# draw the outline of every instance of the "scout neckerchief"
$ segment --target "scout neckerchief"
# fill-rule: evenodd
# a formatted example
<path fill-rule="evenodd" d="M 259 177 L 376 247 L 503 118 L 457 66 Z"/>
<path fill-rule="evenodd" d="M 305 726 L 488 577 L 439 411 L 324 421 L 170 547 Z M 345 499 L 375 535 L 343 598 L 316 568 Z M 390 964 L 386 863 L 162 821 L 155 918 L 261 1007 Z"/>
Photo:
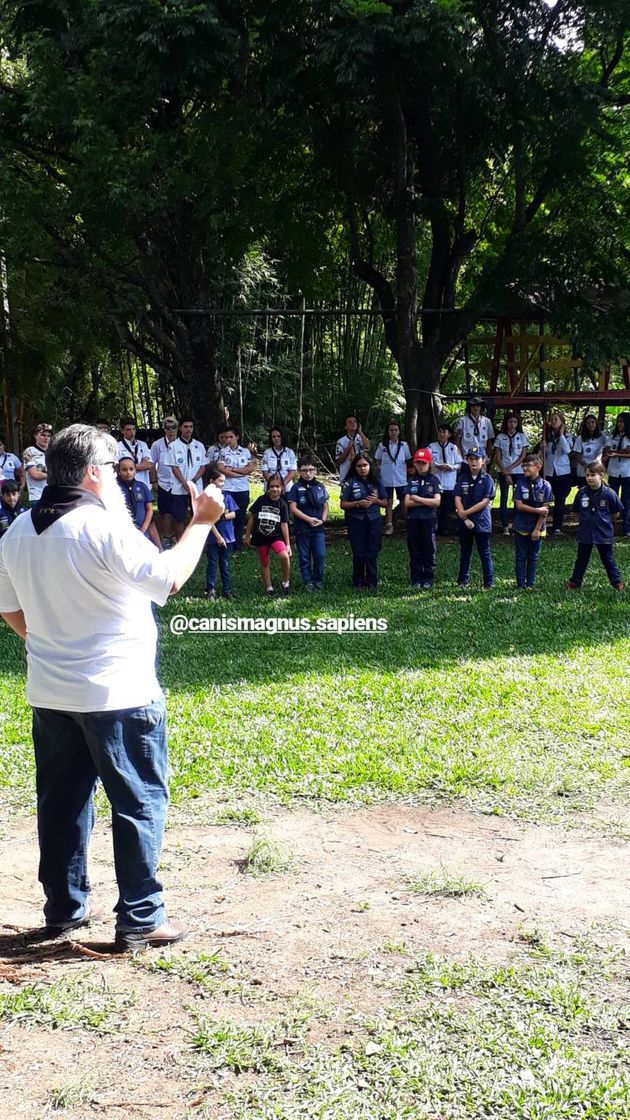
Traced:
<path fill-rule="evenodd" d="M 510 436 L 508 432 L 509 447 L 508 452 L 510 464 L 513 462 L 513 450 L 514 436 Z"/>
<path fill-rule="evenodd" d="M 446 453 L 446 449 L 448 445 L 448 440 L 446 444 L 441 444 L 438 440 L 438 444 L 441 450 L 442 454 L 442 460 L 443 464 L 447 464 L 448 466 L 448 461 Z"/>
<path fill-rule="evenodd" d="M 123 437 L 121 441 L 129 453 L 129 455 L 133 460 L 136 467 L 138 462 L 139 457 L 138 452 L 138 442 L 136 441 L 135 445 L 129 443 Z"/>
<path fill-rule="evenodd" d="M 392 456 L 390 448 L 392 441 L 388 441 L 386 445 L 385 449 L 393 465 L 397 465 L 396 464 L 401 448 L 402 444 L 400 438 L 396 444 L 396 455 Z"/>
<path fill-rule="evenodd" d="M 191 436 L 191 440 L 186 440 L 180 435 L 179 439 L 182 444 L 186 447 L 187 451 L 187 464 L 189 468 L 193 466 L 192 453 L 191 446 L 193 441 Z"/>
<path fill-rule="evenodd" d="M 81 505 L 95 505 L 105 509 L 104 503 L 94 494 L 80 487 L 53 485 L 48 484 L 44 489 L 40 500 L 31 510 L 31 517 L 34 528 L 38 536 L 58 520 Z"/>
<path fill-rule="evenodd" d="M 473 434 L 476 439 L 480 439 L 480 423 L 482 418 L 481 415 L 475 421 L 469 414 L 469 418 L 473 425 Z"/>
<path fill-rule="evenodd" d="M 4 468 L 6 462 L 8 457 L 8 453 L 6 451 L 3 456 L 2 460 L 0 464 L 0 469 Z"/>

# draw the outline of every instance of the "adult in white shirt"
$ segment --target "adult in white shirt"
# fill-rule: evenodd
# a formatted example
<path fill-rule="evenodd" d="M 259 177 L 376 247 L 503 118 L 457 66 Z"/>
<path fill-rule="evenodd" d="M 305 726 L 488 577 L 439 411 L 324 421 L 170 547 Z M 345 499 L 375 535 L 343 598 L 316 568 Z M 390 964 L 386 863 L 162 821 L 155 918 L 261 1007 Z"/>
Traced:
<path fill-rule="evenodd" d="M 407 466 L 411 461 L 411 453 L 407 442 L 401 439 L 400 424 L 393 419 L 386 427 L 383 437 L 376 450 L 374 458 L 379 464 L 381 481 L 387 493 L 387 501 L 384 533 L 390 536 L 393 532 L 393 521 L 394 493 L 404 509 L 404 502 L 407 486 Z"/>
<path fill-rule="evenodd" d="M 29 501 L 32 504 L 39 500 L 47 482 L 46 454 L 52 433 L 52 427 L 45 423 L 39 423 L 34 430 L 34 444 L 26 448 L 23 453 L 23 461 Z"/>
<path fill-rule="evenodd" d="M 24 485 L 24 472 L 21 461 L 18 456 L 6 450 L 4 439 L 0 435 L 0 481 L 15 481 L 21 489 Z"/>
<path fill-rule="evenodd" d="M 175 416 L 169 415 L 164 418 L 162 426 L 165 434 L 151 444 L 150 455 L 157 478 L 157 502 L 160 519 L 160 532 L 166 549 L 172 546 L 173 541 L 179 540 L 183 534 L 188 504 L 188 497 L 181 487 L 177 487 L 177 475 L 173 468 L 175 461 L 171 447 L 177 439 L 178 422 Z"/>
<path fill-rule="evenodd" d="M 208 458 L 204 444 L 200 441 L 193 438 L 194 422 L 191 417 L 185 417 L 180 420 L 179 427 L 179 438 L 170 446 L 177 469 L 176 478 L 180 488 L 183 487 L 187 491 L 187 482 L 192 480 L 200 494 L 203 488 L 203 476 L 208 462 Z"/>
<path fill-rule="evenodd" d="M 250 495 L 249 490 L 249 476 L 255 469 L 256 465 L 248 448 L 241 446 L 240 441 L 240 432 L 236 427 L 231 426 L 226 429 L 227 445 L 223 450 L 216 466 L 225 476 L 224 490 L 231 495 L 237 507 L 234 523 L 235 533 L 234 553 L 242 552 L 242 541 Z"/>
<path fill-rule="evenodd" d="M 579 434 L 576 438 L 573 445 L 573 453 L 578 478 L 585 479 L 585 467 L 595 461 L 601 459 L 606 443 L 606 437 L 601 431 L 597 416 L 593 413 L 587 413 L 583 419 Z"/>
<path fill-rule="evenodd" d="M 167 804 L 167 751 L 164 699 L 155 675 L 156 628 L 150 604 L 162 604 L 183 585 L 195 569 L 210 528 L 224 510 L 221 492 L 212 486 L 199 497 L 192 486 L 193 518 L 177 548 L 162 555 L 133 526 L 114 473 L 118 450 L 114 438 L 85 425 L 75 424 L 57 434 L 48 451 L 48 483 L 38 507 L 17 519 L 0 544 L 0 616 L 27 644 L 27 699 L 32 708 L 37 784 L 40 855 L 39 875 L 46 898 L 44 910 L 47 936 L 55 937 L 88 924 L 97 917 L 91 901 L 86 855 L 94 818 L 92 796 L 99 778 L 110 802 L 118 896 L 115 945 L 119 952 L 181 940 L 185 930 L 167 919 L 157 872 Z"/>
<path fill-rule="evenodd" d="M 624 412 L 617 415 L 614 431 L 607 438 L 603 456 L 608 473 L 608 484 L 619 495 L 624 507 L 623 528 L 624 536 L 630 536 L 630 412 Z"/>
<path fill-rule="evenodd" d="M 464 416 L 459 418 L 455 426 L 455 441 L 463 458 L 466 459 L 468 451 L 475 446 L 484 452 L 486 464 L 491 458 L 491 446 L 495 433 L 491 422 L 483 413 L 485 402 L 479 396 L 473 396 L 467 403 Z"/>
<path fill-rule="evenodd" d="M 570 456 L 573 444 L 572 436 L 566 431 L 566 415 L 560 410 L 554 410 L 550 415 L 545 425 L 544 434 L 544 464 L 545 478 L 550 482 L 554 497 L 552 521 L 552 535 L 556 538 L 561 537 L 564 514 L 567 500 L 573 484 Z"/>
<path fill-rule="evenodd" d="M 340 438 L 336 445 L 335 459 L 339 470 L 340 482 L 344 482 L 348 474 L 352 462 L 359 451 L 371 451 L 371 442 L 365 434 L 355 415 L 348 415 L 345 421 L 345 435 Z"/>
<path fill-rule="evenodd" d="M 437 531 L 438 535 L 448 536 L 451 516 L 454 511 L 454 491 L 463 463 L 462 457 L 456 445 L 452 440 L 453 428 L 448 422 L 444 421 L 439 424 L 437 441 L 432 442 L 429 447 L 432 457 L 432 469 L 438 478 L 442 489 L 441 501 L 437 511 Z"/>
<path fill-rule="evenodd" d="M 500 491 L 500 516 L 504 536 L 510 536 L 508 508 L 508 499 L 510 487 L 523 473 L 522 464 L 528 449 L 527 437 L 523 432 L 521 420 L 517 413 L 507 412 L 504 418 L 501 430 L 494 443 L 494 456 L 498 469 L 498 479 Z"/>
<path fill-rule="evenodd" d="M 263 454 L 261 462 L 261 469 L 266 486 L 272 476 L 279 474 L 282 480 L 285 494 L 290 490 L 294 479 L 298 476 L 296 455 L 292 449 L 285 446 L 285 439 L 282 430 L 278 428 L 272 428 L 269 434 L 270 445 Z"/>

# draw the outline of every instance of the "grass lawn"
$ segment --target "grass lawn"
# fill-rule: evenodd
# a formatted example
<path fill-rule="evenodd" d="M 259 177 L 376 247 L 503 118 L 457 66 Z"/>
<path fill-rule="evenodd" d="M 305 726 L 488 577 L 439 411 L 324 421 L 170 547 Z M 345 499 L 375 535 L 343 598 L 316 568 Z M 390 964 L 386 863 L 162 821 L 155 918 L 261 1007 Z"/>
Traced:
<path fill-rule="evenodd" d="M 301 592 L 296 558 L 292 599 L 267 601 L 260 593 L 255 554 L 249 553 L 234 562 L 235 603 L 207 603 L 199 597 L 203 587 L 202 565 L 183 593 L 161 610 L 160 676 L 168 696 L 173 798 L 180 803 L 204 795 L 270 795 L 285 802 L 297 797 L 360 801 L 389 797 L 428 799 L 459 797 L 482 810 L 543 819 L 565 819 L 600 802 L 621 804 L 627 797 L 630 758 L 627 729 L 627 700 L 630 693 L 629 595 L 613 593 L 595 556 L 583 592 L 570 594 L 563 589 L 575 555 L 572 541 L 544 545 L 537 590 L 527 595 L 514 589 L 512 542 L 495 541 L 497 587 L 490 593 L 481 592 L 478 566 L 469 592 L 454 585 L 458 551 L 454 541 L 439 547 L 438 583 L 432 593 L 417 595 L 409 592 L 405 541 L 386 540 L 380 559 L 381 588 L 376 596 L 355 595 L 349 586 L 350 552 L 344 538 L 328 547 L 325 595 L 314 597 Z M 31 808 L 33 783 L 28 710 L 24 700 L 24 657 L 20 643 L 4 626 L 0 627 L 0 736 L 0 781 L 7 802 Z M 171 634 L 167 625 L 172 615 L 209 616 L 224 613 L 259 616 L 377 616 L 388 620 L 387 634 Z M 615 549 L 626 581 L 630 583 L 630 545 L 621 541 Z"/>

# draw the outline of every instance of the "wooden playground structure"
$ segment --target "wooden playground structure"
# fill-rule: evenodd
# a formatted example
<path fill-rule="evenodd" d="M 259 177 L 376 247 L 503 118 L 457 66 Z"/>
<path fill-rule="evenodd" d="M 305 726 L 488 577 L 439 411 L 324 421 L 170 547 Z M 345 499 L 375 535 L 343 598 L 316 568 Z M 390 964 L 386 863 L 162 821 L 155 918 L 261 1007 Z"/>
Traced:
<path fill-rule="evenodd" d="M 596 369 L 588 367 L 568 340 L 546 332 L 544 320 L 536 321 L 497 317 L 494 334 L 488 333 L 488 321 L 481 325 L 481 333 L 473 332 L 451 358 L 441 380 L 440 389 L 444 401 L 465 400 L 473 394 L 481 395 L 487 401 L 488 411 L 507 408 L 520 412 L 526 410 L 546 413 L 552 408 L 567 405 L 596 408 L 602 426 L 607 406 L 630 404 L 630 358 L 625 356 Z M 456 373 L 459 384 L 463 367 L 466 391 L 448 391 Z"/>

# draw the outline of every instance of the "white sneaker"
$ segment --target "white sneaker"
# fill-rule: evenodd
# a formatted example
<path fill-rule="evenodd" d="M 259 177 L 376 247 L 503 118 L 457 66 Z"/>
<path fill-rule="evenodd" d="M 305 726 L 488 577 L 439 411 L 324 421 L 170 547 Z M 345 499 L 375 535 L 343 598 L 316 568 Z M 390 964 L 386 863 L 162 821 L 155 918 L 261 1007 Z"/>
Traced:
<path fill-rule="evenodd" d="M 393 534 L 393 524 L 390 523 L 386 523 L 384 533 L 388 536 Z"/>
<path fill-rule="evenodd" d="M 507 527 L 503 529 L 503 534 L 501 534 L 505 537 L 509 537 L 511 534 L 509 527 Z"/>

